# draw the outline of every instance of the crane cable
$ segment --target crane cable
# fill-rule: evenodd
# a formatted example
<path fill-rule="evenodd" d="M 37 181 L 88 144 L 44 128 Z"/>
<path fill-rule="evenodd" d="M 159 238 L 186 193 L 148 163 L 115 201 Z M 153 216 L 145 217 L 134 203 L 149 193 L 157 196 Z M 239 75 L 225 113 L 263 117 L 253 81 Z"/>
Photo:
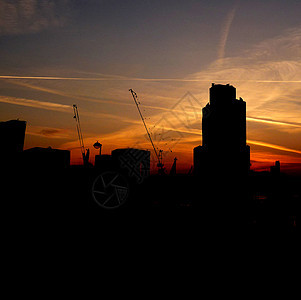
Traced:
<path fill-rule="evenodd" d="M 81 129 L 79 116 L 78 112 L 77 105 L 74 104 L 73 106 L 74 112 L 74 117 L 76 120 L 76 124 L 78 136 L 80 144 L 81 150 L 83 157 L 84 159 L 85 154 L 85 150 L 82 134 Z"/>

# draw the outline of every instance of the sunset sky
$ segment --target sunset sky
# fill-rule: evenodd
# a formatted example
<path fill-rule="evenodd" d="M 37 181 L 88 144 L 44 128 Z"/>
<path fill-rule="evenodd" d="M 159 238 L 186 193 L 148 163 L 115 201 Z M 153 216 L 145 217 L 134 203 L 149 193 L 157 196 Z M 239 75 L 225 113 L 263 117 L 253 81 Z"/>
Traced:
<path fill-rule="evenodd" d="M 95 151 L 92 146 L 97 140 L 103 144 L 103 154 L 110 154 L 114 148 L 134 147 L 152 150 L 129 88 L 138 94 L 140 106 L 157 148 L 163 150 L 165 166 L 169 169 L 174 157 L 178 157 L 177 166 L 186 173 L 192 165 L 193 148 L 202 143 L 201 123 L 203 106 L 208 102 L 209 90 L 212 83 L 233 85 L 237 90 L 237 98 L 241 97 L 247 102 L 247 137 L 251 150 L 252 170 L 266 170 L 279 159 L 284 170 L 301 173 L 301 0 L 236 1 L 194 0 L 0 0 L 0 122 L 18 118 L 27 121 L 25 149 L 38 146 L 71 150 L 72 164 L 81 163 L 80 152 L 72 106 L 77 103 L 86 148 L 90 148 L 93 164 Z"/>

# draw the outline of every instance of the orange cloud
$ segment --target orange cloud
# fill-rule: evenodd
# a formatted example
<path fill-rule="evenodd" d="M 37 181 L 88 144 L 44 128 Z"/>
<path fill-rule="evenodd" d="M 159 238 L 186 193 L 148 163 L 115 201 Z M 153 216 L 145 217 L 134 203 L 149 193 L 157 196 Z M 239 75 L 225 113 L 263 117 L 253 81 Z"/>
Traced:
<path fill-rule="evenodd" d="M 37 136 L 49 139 L 67 139 L 74 138 L 74 134 L 71 133 L 70 130 L 68 130 L 61 128 L 46 127 L 40 126 L 27 125 L 26 134 L 29 135 Z"/>

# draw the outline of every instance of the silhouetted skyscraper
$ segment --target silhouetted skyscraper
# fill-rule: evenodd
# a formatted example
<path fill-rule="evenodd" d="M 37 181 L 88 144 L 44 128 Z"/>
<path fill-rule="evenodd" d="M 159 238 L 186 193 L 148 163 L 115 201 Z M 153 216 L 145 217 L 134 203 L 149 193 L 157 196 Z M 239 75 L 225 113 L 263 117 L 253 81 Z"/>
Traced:
<path fill-rule="evenodd" d="M 201 146 L 194 148 L 194 169 L 196 175 L 223 175 L 231 173 L 238 175 L 247 174 L 250 166 L 250 155 L 249 146 L 246 145 L 246 104 L 242 98 L 236 100 L 236 89 L 232 86 L 228 84 L 227 85 L 215 84 L 213 83 L 210 89 L 210 102 L 203 108 L 202 129 L 203 142 Z"/>
<path fill-rule="evenodd" d="M 26 125 L 26 121 L 12 120 L 4 122 L 0 122 L 0 165 L 5 167 L 10 166 L 13 164 L 18 164 L 17 160 L 18 160 L 19 156 L 23 151 L 25 135 Z"/>

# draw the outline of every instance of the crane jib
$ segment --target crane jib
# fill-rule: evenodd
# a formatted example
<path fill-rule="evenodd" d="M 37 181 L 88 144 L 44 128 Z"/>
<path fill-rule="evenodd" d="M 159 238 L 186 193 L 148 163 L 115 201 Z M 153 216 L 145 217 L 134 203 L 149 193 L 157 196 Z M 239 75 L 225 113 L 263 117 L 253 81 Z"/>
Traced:
<path fill-rule="evenodd" d="M 147 134 L 149 138 L 153 148 L 156 156 L 160 164 L 160 161 L 159 154 L 158 154 L 153 142 L 151 136 L 149 132 L 146 124 L 142 114 L 140 110 L 139 105 L 137 99 L 138 98 L 136 93 L 131 89 L 129 91 L 131 92 L 135 103 L 137 107 L 138 111 L 143 123 L 146 130 Z"/>

